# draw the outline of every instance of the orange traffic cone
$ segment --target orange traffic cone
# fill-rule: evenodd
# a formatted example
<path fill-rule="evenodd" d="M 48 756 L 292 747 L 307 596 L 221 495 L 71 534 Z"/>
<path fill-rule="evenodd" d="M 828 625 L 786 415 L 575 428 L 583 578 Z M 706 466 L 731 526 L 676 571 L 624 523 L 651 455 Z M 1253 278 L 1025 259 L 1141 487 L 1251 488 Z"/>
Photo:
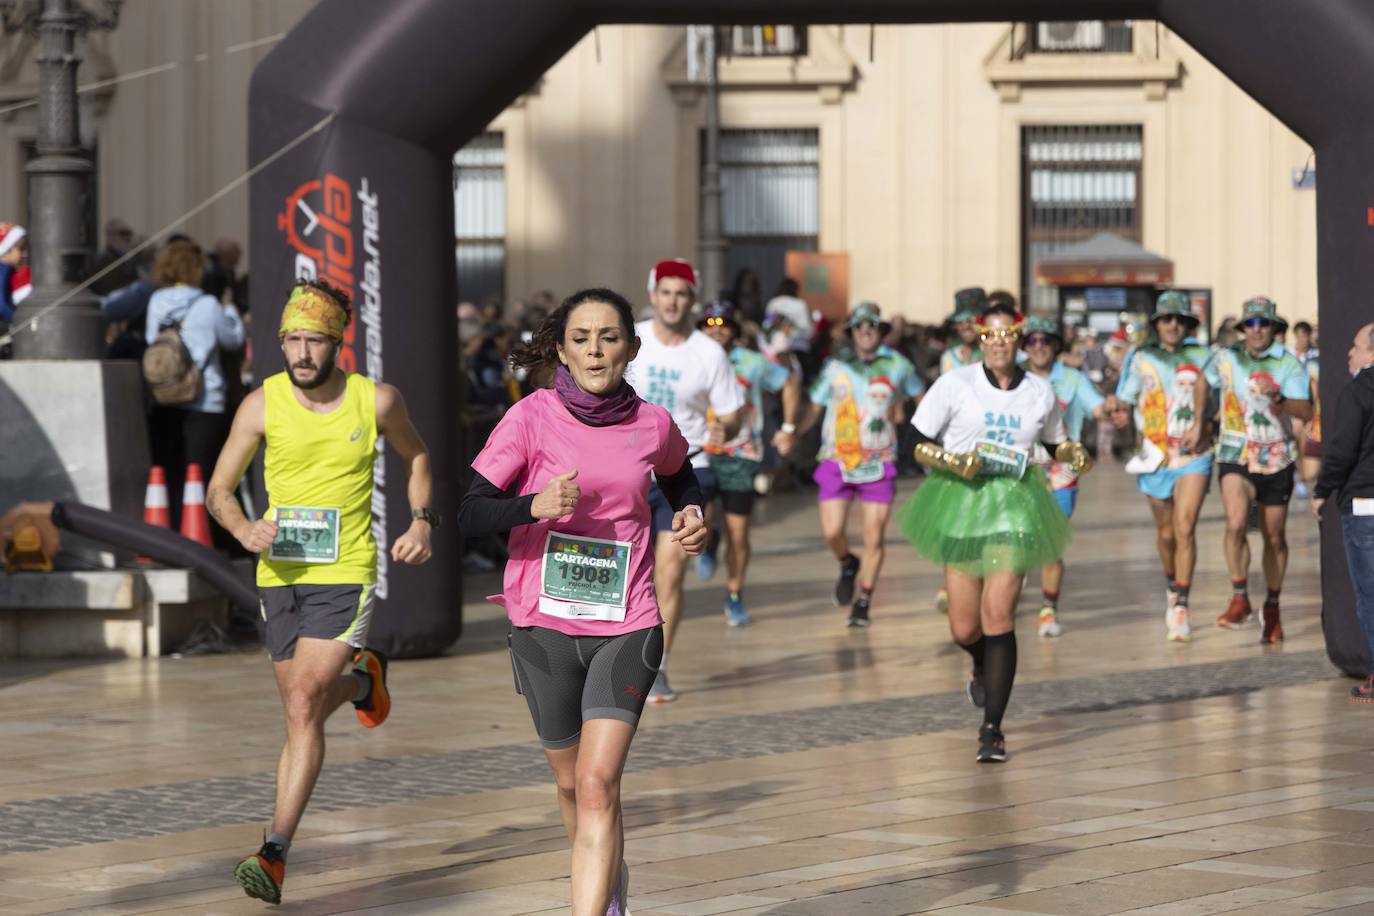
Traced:
<path fill-rule="evenodd" d="M 155 465 L 151 467 L 145 495 L 144 523 L 164 528 L 170 528 L 169 500 L 164 468 L 160 466 Z M 136 559 L 140 564 L 149 565 L 155 562 L 149 557 L 140 554 Z"/>
<path fill-rule="evenodd" d="M 200 465 L 195 462 L 187 466 L 183 497 L 180 532 L 182 536 L 194 541 L 208 548 L 212 547 L 208 513 L 205 504 L 205 488 Z"/>

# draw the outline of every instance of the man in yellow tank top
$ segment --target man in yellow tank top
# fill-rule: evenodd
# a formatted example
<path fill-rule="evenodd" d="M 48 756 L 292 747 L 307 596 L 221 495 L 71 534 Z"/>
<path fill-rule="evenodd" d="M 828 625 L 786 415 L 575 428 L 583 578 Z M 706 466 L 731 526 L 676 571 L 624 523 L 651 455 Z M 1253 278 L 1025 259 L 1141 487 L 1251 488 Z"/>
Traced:
<path fill-rule="evenodd" d="M 350 315 L 347 295 L 322 282 L 310 281 L 295 286 L 285 307 L 279 332 L 286 371 L 270 376 L 240 404 L 208 488 L 206 504 L 213 517 L 259 560 L 257 575 L 267 645 L 285 712 L 287 737 L 280 759 L 271 832 L 258 852 L 239 861 L 234 876 L 249 896 L 280 903 L 286 855 L 324 760 L 324 721 L 345 702 L 353 702 L 359 722 L 370 729 L 383 723 L 390 711 L 385 655 L 364 645 L 374 603 L 377 562 L 371 507 L 377 438 L 384 437 L 406 464 L 413 523 L 391 546 L 391 557 L 397 563 L 420 564 L 431 558 L 430 538 L 440 519 L 430 506 L 432 483 L 429 455 L 395 387 L 337 369 L 335 361 Z M 245 470 L 262 444 L 269 505 L 262 519 L 248 520 L 234 495 Z"/>

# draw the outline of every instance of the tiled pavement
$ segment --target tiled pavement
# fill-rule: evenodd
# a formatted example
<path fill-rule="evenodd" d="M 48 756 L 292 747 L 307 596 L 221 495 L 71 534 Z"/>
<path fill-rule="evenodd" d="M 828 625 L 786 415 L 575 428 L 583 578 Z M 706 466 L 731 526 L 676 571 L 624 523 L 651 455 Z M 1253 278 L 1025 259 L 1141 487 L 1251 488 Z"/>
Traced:
<path fill-rule="evenodd" d="M 1086 485 L 1066 590 L 1064 638 L 1037 641 L 1029 612 L 1021 629 L 1021 671 L 1007 727 L 1012 761 L 990 769 L 971 764 L 975 718 L 960 689 L 966 659 L 949 647 L 943 619 L 925 607 L 936 575 L 894 545 L 869 632 L 848 631 L 824 598 L 834 569 L 817 548 L 813 508 L 804 496 L 770 500 L 764 511 L 749 593 L 758 624 L 738 633 L 720 625 L 718 585 L 691 584 L 689 616 L 671 666 L 683 699 L 647 713 L 624 782 L 635 916 L 729 913 L 808 914 L 1210 914 L 1374 913 L 1374 744 L 1361 709 L 1349 705 L 1322 649 L 1315 600 L 1315 542 L 1309 521 L 1295 512 L 1286 646 L 1261 650 L 1254 628 L 1237 634 L 1202 626 L 1191 646 L 1165 644 L 1146 509 L 1122 474 L 1103 468 Z M 280 731 L 278 707 L 260 655 L 80 665 L 8 665 L 0 673 L 0 913 L 261 913 L 225 879 L 232 861 L 256 843 L 267 814 Z M 399 705 L 385 728 L 365 734 L 344 714 L 331 719 L 329 761 L 293 853 L 284 913 L 565 913 L 568 855 L 544 765 L 531 737 L 523 702 L 511 693 L 500 618 L 470 602 L 465 637 L 448 658 L 398 664 L 392 681 Z M 1194 604 L 1203 623 L 1226 594 L 1215 493 L 1206 513 Z M 470 582 L 474 603 L 491 582 Z"/>

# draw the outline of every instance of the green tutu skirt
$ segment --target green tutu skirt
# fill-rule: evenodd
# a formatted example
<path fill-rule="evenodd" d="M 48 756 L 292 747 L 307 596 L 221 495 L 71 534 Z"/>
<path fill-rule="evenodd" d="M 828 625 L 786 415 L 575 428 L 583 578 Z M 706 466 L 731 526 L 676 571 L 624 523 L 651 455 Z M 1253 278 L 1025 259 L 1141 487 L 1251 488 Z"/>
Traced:
<path fill-rule="evenodd" d="M 969 482 L 942 471 L 932 473 L 896 514 L 897 525 L 921 555 L 937 565 L 979 578 L 998 573 L 1022 574 L 1045 566 L 1061 558 L 1071 538 L 1071 525 L 1056 502 L 1042 469 L 1032 466 L 1021 480 L 1005 477 L 981 477 Z"/>

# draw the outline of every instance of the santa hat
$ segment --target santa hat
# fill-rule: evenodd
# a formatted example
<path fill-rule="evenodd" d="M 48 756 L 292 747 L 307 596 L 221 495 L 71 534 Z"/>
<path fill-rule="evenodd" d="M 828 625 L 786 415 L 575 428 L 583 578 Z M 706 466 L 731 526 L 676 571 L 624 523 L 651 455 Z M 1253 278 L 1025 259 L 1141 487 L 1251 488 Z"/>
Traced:
<path fill-rule="evenodd" d="M 1190 362 L 1179 365 L 1175 372 L 1176 377 L 1187 374 L 1191 374 L 1195 378 L 1200 377 L 1202 373 L 1200 368 L 1195 364 Z"/>
<path fill-rule="evenodd" d="M 676 277 L 684 280 L 695 290 L 699 285 L 698 275 L 688 260 L 680 258 L 675 258 L 658 262 L 648 275 L 648 291 L 653 294 L 659 281 L 668 278 Z"/>
<path fill-rule="evenodd" d="M 871 389 L 875 387 L 885 387 L 894 394 L 896 390 L 895 384 L 885 375 L 880 374 L 869 380 L 868 387 Z"/>
<path fill-rule="evenodd" d="M 17 245 L 27 234 L 25 228 L 19 224 L 7 223 L 0 223 L 0 256 L 4 255 Z"/>
<path fill-rule="evenodd" d="M 15 271 L 10 277 L 10 293 L 13 304 L 17 305 L 23 302 L 32 291 L 31 270 L 27 265 Z"/>

